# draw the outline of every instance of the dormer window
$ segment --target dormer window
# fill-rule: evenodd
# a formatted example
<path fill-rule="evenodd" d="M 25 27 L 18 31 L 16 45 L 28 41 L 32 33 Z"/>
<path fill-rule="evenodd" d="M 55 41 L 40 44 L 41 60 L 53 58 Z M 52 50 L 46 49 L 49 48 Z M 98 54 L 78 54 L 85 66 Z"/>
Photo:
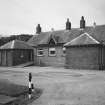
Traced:
<path fill-rule="evenodd" d="M 48 44 L 51 45 L 55 45 L 57 43 L 55 39 L 54 35 L 52 35 L 49 37 Z"/>
<path fill-rule="evenodd" d="M 56 56 L 56 49 L 54 48 L 49 48 L 49 56 Z"/>
<path fill-rule="evenodd" d="M 43 56 L 44 54 L 43 49 L 37 49 L 37 56 Z"/>
<path fill-rule="evenodd" d="M 50 45 L 55 45 L 55 41 L 52 39 L 50 39 L 49 44 Z"/>

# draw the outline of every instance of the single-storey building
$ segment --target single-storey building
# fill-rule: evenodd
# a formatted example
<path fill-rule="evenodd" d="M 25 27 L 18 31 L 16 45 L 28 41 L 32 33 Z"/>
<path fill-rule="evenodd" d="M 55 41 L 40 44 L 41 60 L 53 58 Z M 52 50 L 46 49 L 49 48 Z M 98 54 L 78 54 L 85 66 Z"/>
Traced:
<path fill-rule="evenodd" d="M 82 52 L 86 58 L 87 55 L 82 51 L 84 50 L 89 53 L 91 53 L 91 56 L 94 55 L 93 57 L 101 55 L 99 54 L 98 53 L 99 52 L 98 50 L 102 47 L 98 47 L 103 45 L 98 43 L 104 43 L 105 39 L 105 25 L 96 25 L 96 23 L 95 23 L 91 26 L 86 26 L 86 23 L 84 18 L 82 15 L 80 22 L 80 27 L 78 28 L 72 28 L 71 26 L 71 22 L 67 18 L 66 27 L 64 30 L 56 30 L 58 31 L 52 30 L 48 32 L 41 32 L 41 28 L 40 25 L 37 26 L 36 35 L 35 34 L 32 38 L 31 37 L 27 43 L 33 47 L 34 47 L 34 63 L 35 65 L 44 66 L 60 66 L 64 67 L 68 65 L 69 65 L 69 61 L 71 62 L 72 62 L 72 58 L 71 61 L 69 60 L 70 56 L 73 56 L 79 58 L 80 55 L 76 52 L 77 49 L 81 49 L 80 50 L 82 55 Z M 70 52 L 70 55 L 68 50 L 70 50 L 71 48 L 71 47 L 69 48 L 68 46 L 64 46 L 65 44 L 70 42 L 74 39 L 79 37 L 79 39 L 80 39 L 82 35 L 82 39 L 83 37 L 82 45 L 77 45 L 80 43 L 78 43 L 75 45 L 80 47 L 75 47 L 75 49 L 74 51 L 73 46 L 72 49 L 75 53 L 71 54 Z M 97 64 L 93 64 L 96 65 L 95 67 L 92 67 L 92 64 L 89 64 L 88 64 L 86 68 L 86 63 L 87 62 L 89 62 L 85 60 L 90 58 L 88 58 L 88 57 L 83 61 L 76 67 L 73 64 L 72 68 L 81 68 L 83 67 L 85 69 L 100 69 Z M 89 38 L 89 42 L 86 44 L 84 44 L 84 40 L 85 40 L 86 41 Z M 83 59 L 82 57 L 84 56 L 81 56 L 80 58 L 81 60 Z M 99 62 L 99 59 L 103 59 L 101 58 L 97 59 L 98 61 L 96 62 Z M 96 42 L 98 42 L 93 44 L 94 40 Z M 73 57 L 74 63 L 76 63 Z M 92 53 L 97 53 L 97 54 L 96 55 Z M 93 51 L 91 50 L 89 49 L 93 49 Z M 95 59 L 91 59 L 89 60 L 93 60 Z M 82 66 L 82 67 L 78 67 L 80 66 L 79 65 Z M 84 38 L 85 36 L 86 38 L 86 39 Z M 82 47 L 83 50 L 81 50 Z M 77 61 L 77 62 L 79 62 L 79 60 Z M 86 35 L 83 34 L 85 33 Z M 85 63 L 82 63 L 83 62 L 85 62 Z M 88 51 L 87 49 L 88 47 Z M 67 52 L 66 50 L 67 48 Z M 91 65 L 91 67 L 88 66 L 90 66 Z"/>
<path fill-rule="evenodd" d="M 27 42 L 16 40 L 12 40 L 14 41 L 9 42 L 4 45 L 0 47 L 0 65 L 3 66 L 14 66 L 28 62 L 33 61 L 33 47 L 32 47 L 26 43 Z"/>
<path fill-rule="evenodd" d="M 105 69 L 105 45 L 102 43 L 101 43 L 95 39 L 87 33 L 84 33 L 82 34 L 76 38 L 75 38 L 71 41 L 67 43 L 64 45 L 66 48 L 66 59 L 65 66 L 66 68 L 77 69 L 101 69 L 99 70 Z"/>

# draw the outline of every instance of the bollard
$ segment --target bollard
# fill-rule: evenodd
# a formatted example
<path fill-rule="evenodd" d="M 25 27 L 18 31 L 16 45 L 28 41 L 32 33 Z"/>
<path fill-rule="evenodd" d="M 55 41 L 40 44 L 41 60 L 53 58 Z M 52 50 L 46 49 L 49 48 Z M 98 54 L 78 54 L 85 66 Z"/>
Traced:
<path fill-rule="evenodd" d="M 32 96 L 31 93 L 32 95 L 32 89 L 31 85 L 32 83 L 31 82 L 32 78 L 32 74 L 30 72 L 29 75 L 29 92 L 28 96 L 30 100 Z"/>

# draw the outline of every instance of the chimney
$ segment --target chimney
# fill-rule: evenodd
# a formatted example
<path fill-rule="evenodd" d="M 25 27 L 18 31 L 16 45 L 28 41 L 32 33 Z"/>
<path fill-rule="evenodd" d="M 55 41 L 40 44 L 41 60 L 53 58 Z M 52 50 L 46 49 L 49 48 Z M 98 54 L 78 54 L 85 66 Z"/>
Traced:
<path fill-rule="evenodd" d="M 82 16 L 80 22 L 80 28 L 83 29 L 85 28 L 85 23 L 84 16 Z"/>
<path fill-rule="evenodd" d="M 36 34 L 40 34 L 41 32 L 41 28 L 39 23 L 36 28 Z"/>
<path fill-rule="evenodd" d="M 69 22 L 69 18 L 67 18 L 66 26 L 66 30 L 71 30 L 71 22 Z"/>
<path fill-rule="evenodd" d="M 52 33 L 54 30 L 54 28 L 51 28 Z"/>
<path fill-rule="evenodd" d="M 93 28 L 97 27 L 96 26 L 96 22 L 93 23 Z"/>

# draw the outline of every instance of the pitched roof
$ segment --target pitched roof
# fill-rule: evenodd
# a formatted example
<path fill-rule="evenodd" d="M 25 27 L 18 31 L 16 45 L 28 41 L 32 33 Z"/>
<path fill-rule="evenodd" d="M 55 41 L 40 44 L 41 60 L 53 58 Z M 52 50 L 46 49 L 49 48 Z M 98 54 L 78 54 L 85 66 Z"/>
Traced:
<path fill-rule="evenodd" d="M 0 49 L 34 49 L 32 47 L 25 42 L 23 41 L 18 40 L 15 40 L 11 41 L 7 43 L 0 47 Z"/>
<path fill-rule="evenodd" d="M 62 30 L 50 32 L 42 32 L 42 33 L 38 35 L 34 35 L 32 38 L 31 37 L 27 43 L 31 45 L 32 46 L 36 46 L 40 44 L 48 44 L 49 38 L 51 38 L 52 34 L 53 35 L 57 43 L 65 43 L 69 41 L 71 40 L 69 39 L 72 39 L 76 37 L 78 34 L 79 36 L 81 32 L 80 31 L 76 29 L 72 29 L 71 31 L 66 30 Z M 75 33 L 75 34 L 72 33 L 76 32 Z"/>
<path fill-rule="evenodd" d="M 85 32 L 89 34 L 91 36 L 95 38 L 93 39 L 95 39 L 100 42 L 100 41 L 105 40 L 105 25 L 98 25 L 94 28 L 93 26 L 89 26 L 87 27 L 83 30 L 82 30 L 79 28 L 73 28 L 70 30 L 63 30 L 55 31 L 47 32 L 43 32 L 38 35 L 34 35 L 32 38 L 31 37 L 27 43 L 31 45 L 32 46 L 36 46 L 40 44 L 48 44 L 48 41 L 51 35 L 53 35 L 57 41 L 57 43 L 66 43 L 71 41 L 72 40 Z"/>
<path fill-rule="evenodd" d="M 99 44 L 100 42 L 95 39 L 87 33 L 84 33 L 79 36 L 75 38 L 69 42 L 67 42 L 64 46 L 78 45 L 82 45 L 93 44 Z"/>

